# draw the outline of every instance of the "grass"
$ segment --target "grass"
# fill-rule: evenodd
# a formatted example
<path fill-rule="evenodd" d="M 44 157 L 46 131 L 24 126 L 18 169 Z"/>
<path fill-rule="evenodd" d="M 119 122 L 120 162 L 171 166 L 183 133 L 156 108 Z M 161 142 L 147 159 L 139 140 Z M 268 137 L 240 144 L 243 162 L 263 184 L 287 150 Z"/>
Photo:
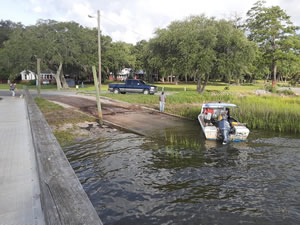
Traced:
<path fill-rule="evenodd" d="M 87 115 L 78 111 L 74 111 L 73 109 L 68 109 L 42 98 L 35 98 L 35 102 L 39 107 L 41 111 L 44 115 L 49 125 L 59 126 L 60 125 L 68 123 L 74 124 L 87 121 L 90 122 L 95 122 L 96 120 L 95 118 Z"/>
<path fill-rule="evenodd" d="M 53 132 L 53 133 L 55 136 L 57 140 L 61 146 L 65 146 L 73 142 L 73 141 L 76 137 L 78 135 L 74 133 L 70 130 L 56 130 L 54 131 Z"/>
<path fill-rule="evenodd" d="M 42 113 L 53 112 L 55 112 L 60 111 L 64 109 L 62 106 L 58 105 L 46 100 L 47 99 L 41 98 L 35 98 L 35 102 L 38 106 L 40 109 Z"/>
<path fill-rule="evenodd" d="M 263 83 L 259 83 L 255 85 L 250 84 L 240 85 L 229 85 L 225 83 L 219 82 L 215 82 L 206 86 L 206 91 L 215 92 L 220 92 L 226 90 L 227 92 L 234 93 L 242 92 L 247 93 L 253 92 L 255 90 L 260 89 L 264 89 L 264 87 Z M 192 91 L 190 92 L 196 91 L 198 85 L 194 84 L 188 84 L 181 83 L 177 85 L 171 84 L 162 84 L 156 84 L 157 87 L 158 85 L 158 90 L 161 91 L 163 87 L 165 92 L 170 91 L 171 91 L 181 92 L 185 90 L 188 92 Z"/>
<path fill-rule="evenodd" d="M 183 116 L 196 120 L 201 108 L 203 102 L 228 102 L 237 104 L 239 106 L 239 110 L 235 110 L 233 114 L 239 121 L 247 123 L 248 127 L 252 129 L 262 129 L 283 132 L 287 132 L 300 133 L 300 98 L 296 96 L 284 96 L 275 95 L 257 96 L 253 94 L 246 94 L 249 89 L 244 92 L 238 92 L 241 94 L 236 94 L 235 92 L 219 91 L 214 91 L 206 92 L 201 95 L 194 91 L 183 91 L 167 96 L 167 103 L 165 108 L 166 112 Z M 136 94 L 126 95 L 104 94 L 108 97 L 131 103 L 147 105 L 146 106 L 158 109 L 158 95 L 153 96 Z"/>
<path fill-rule="evenodd" d="M 79 88 L 77 90 L 76 87 L 71 87 L 68 89 L 63 89 L 61 90 L 76 91 L 95 91 L 95 89 L 94 85 L 90 84 L 86 85 L 85 84 L 84 88 L 81 88 L 81 85 L 78 85 Z M 29 90 L 30 89 L 37 89 L 37 87 L 28 83 L 24 84 L 20 83 L 22 84 L 17 84 L 17 89 L 22 90 L 23 88 L 23 86 L 27 86 Z M 41 89 L 44 90 L 57 90 L 57 86 L 55 85 L 41 85 Z M 9 90 L 9 85 L 7 84 L 0 84 L 0 89 L 5 90 Z M 101 86 L 103 91 L 107 91 L 108 89 L 108 85 L 105 84 Z"/>
<path fill-rule="evenodd" d="M 96 122 L 96 119 L 85 114 L 77 111 L 75 111 L 72 109 L 68 109 L 47 100 L 42 98 L 35 98 L 35 101 L 38 106 L 45 117 L 47 121 L 50 126 L 59 127 L 64 125 L 65 124 L 73 124 L 73 126 L 74 127 L 63 130 L 59 130 L 59 129 L 53 131 L 54 134 L 61 146 L 63 146 L 70 143 L 76 138 L 79 136 L 74 125 L 81 122 Z"/>
<path fill-rule="evenodd" d="M 233 103 L 237 103 L 240 107 L 240 110 L 237 114 L 238 120 L 247 122 L 249 127 L 253 128 L 269 130 L 277 131 L 282 132 L 289 132 L 300 133 L 300 97 L 289 97 L 267 96 L 258 97 L 256 96 L 248 96 L 246 97 L 234 99 Z"/>

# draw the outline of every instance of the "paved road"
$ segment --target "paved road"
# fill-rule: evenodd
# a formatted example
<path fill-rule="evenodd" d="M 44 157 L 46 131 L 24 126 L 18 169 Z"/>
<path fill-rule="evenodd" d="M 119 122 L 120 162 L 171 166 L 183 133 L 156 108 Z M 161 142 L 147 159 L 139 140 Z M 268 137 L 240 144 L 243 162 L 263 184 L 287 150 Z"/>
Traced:
<path fill-rule="evenodd" d="M 0 224 L 11 225 L 34 225 L 43 225 L 45 224 L 40 201 L 40 192 L 33 145 L 30 127 L 28 119 L 26 106 L 24 98 L 14 97 L 16 98 L 11 97 L 9 91 L 1 91 L 0 94 Z"/>
<path fill-rule="evenodd" d="M 296 95 L 300 95 L 300 88 L 292 88 L 282 87 L 278 89 L 281 90 L 289 90 L 293 91 Z"/>

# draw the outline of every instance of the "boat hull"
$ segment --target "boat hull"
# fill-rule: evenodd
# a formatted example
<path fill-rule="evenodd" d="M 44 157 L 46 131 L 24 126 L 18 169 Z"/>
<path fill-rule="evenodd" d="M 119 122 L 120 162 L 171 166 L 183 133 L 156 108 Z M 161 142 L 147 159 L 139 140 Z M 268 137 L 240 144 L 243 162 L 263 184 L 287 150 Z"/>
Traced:
<path fill-rule="evenodd" d="M 207 140 L 222 140 L 223 138 L 217 127 L 213 125 L 205 125 L 205 124 L 202 119 L 201 121 L 201 117 L 199 114 L 198 119 L 200 124 L 203 132 Z M 229 140 L 235 142 L 245 141 L 247 138 L 250 132 L 248 128 L 244 126 L 234 126 L 234 133 L 230 133 L 229 136 Z"/>

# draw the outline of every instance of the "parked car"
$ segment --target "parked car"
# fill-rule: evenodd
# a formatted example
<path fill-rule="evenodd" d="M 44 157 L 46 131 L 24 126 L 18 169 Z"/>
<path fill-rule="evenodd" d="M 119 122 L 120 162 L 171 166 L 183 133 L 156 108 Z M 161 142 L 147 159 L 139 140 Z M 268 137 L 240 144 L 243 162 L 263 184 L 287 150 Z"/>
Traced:
<path fill-rule="evenodd" d="M 126 92 L 134 93 L 153 94 L 157 92 L 157 86 L 151 85 L 146 84 L 145 82 L 141 80 L 127 79 L 125 82 L 125 84 L 109 84 L 109 86 L 108 90 L 116 94 L 120 93 L 123 94 L 128 93 Z"/>
<path fill-rule="evenodd" d="M 48 80 L 43 80 L 42 83 L 44 85 L 49 85 L 50 83 L 50 81 Z"/>

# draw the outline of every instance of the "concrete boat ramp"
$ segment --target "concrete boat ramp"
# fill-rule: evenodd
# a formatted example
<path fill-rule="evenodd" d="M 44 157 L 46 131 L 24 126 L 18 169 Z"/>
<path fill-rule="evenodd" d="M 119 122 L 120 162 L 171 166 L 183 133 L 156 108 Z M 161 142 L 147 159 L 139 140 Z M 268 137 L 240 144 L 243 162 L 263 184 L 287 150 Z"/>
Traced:
<path fill-rule="evenodd" d="M 177 133 L 181 136 L 185 134 L 202 134 L 198 122 L 181 117 L 165 113 L 160 113 L 159 111 L 148 108 L 142 107 L 139 105 L 118 101 L 103 97 L 101 97 L 102 110 L 104 122 L 110 125 L 141 135 L 150 137 L 165 136 L 171 129 L 173 134 Z M 97 109 L 95 96 L 77 95 L 71 96 L 45 96 L 46 99 L 53 101 L 56 103 L 63 103 L 63 106 L 67 105 L 73 107 L 76 109 L 91 115 L 97 117 L 98 113 Z"/>
<path fill-rule="evenodd" d="M 26 100 L 18 97 L 2 96 L 0 95 L 0 225 L 55 225 L 103 225 L 95 210 L 83 189 L 77 177 L 52 133 L 50 128 L 28 92 L 29 91 L 25 91 Z"/>

